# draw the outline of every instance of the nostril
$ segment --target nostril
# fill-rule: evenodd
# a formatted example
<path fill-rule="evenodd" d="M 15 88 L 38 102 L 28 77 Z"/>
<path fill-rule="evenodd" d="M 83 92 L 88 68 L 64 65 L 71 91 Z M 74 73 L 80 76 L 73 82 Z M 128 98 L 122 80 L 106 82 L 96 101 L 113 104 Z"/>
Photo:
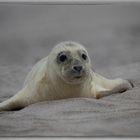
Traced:
<path fill-rule="evenodd" d="M 73 68 L 75 71 L 80 72 L 82 70 L 82 66 L 73 66 Z"/>

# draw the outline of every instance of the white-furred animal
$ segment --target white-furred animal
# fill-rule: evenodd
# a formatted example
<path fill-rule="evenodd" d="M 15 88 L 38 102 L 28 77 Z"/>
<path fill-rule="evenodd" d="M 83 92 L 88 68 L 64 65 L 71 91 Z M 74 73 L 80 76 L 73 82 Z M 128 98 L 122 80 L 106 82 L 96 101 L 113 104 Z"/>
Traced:
<path fill-rule="evenodd" d="M 132 88 L 132 84 L 129 81 L 121 79 L 115 79 L 113 80 L 105 78 L 98 74 L 94 72 L 91 68 L 91 64 L 89 56 L 85 47 L 78 43 L 74 42 L 66 41 L 67 42 L 62 42 L 55 46 L 48 56 L 44 58 L 35 65 L 29 73 L 25 81 L 23 88 L 15 95 L 9 99 L 1 103 L 0 104 L 0 111 L 17 110 L 25 107 L 31 104 L 42 101 L 51 100 L 56 100 L 61 99 L 78 97 L 95 98 L 100 99 L 98 98 L 116 93 L 122 92 Z"/>

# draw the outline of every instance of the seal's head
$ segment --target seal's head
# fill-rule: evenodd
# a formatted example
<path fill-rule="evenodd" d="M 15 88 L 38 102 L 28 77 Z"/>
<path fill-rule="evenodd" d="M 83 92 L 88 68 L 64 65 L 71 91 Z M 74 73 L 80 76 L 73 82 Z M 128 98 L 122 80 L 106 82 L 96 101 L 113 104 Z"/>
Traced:
<path fill-rule="evenodd" d="M 89 73 L 91 64 L 90 65 L 90 60 L 88 54 L 86 50 L 81 44 L 74 42 L 62 42 L 55 47 L 50 54 L 49 59 L 51 59 L 51 65 L 53 65 L 53 71 L 52 69 L 53 75 L 57 76 L 67 83 L 71 84 L 75 84 L 82 83 L 85 79 Z"/>

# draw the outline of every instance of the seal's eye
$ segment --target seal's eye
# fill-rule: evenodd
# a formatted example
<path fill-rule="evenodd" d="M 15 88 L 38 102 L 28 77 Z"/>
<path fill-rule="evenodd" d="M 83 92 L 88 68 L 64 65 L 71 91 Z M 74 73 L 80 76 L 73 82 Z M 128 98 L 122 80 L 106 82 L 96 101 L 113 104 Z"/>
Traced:
<path fill-rule="evenodd" d="M 82 54 L 82 58 L 85 60 L 87 60 L 87 58 L 86 54 Z"/>
<path fill-rule="evenodd" d="M 59 56 L 59 61 L 61 62 L 65 62 L 67 60 L 67 56 L 64 54 L 63 54 Z"/>

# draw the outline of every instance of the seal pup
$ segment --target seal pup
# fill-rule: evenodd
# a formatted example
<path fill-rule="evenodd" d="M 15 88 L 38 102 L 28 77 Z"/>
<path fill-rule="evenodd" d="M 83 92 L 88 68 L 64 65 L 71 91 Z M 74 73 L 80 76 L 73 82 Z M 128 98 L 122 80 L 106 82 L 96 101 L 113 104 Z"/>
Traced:
<path fill-rule="evenodd" d="M 91 62 L 87 51 L 84 46 L 76 42 L 66 41 L 67 42 L 62 42 L 56 45 L 52 50 L 49 55 L 38 62 L 32 69 L 27 76 L 25 80 L 23 88 L 15 95 L 9 99 L 1 103 L 0 104 L 0 111 L 18 110 L 27 106 L 34 103 L 42 101 L 50 100 L 54 100 L 70 98 L 79 97 L 94 98 L 98 99 L 105 96 L 126 91 L 127 90 L 132 89 L 133 85 L 129 81 L 120 78 L 114 79 L 108 79 L 98 74 L 92 70 L 91 66 Z"/>

